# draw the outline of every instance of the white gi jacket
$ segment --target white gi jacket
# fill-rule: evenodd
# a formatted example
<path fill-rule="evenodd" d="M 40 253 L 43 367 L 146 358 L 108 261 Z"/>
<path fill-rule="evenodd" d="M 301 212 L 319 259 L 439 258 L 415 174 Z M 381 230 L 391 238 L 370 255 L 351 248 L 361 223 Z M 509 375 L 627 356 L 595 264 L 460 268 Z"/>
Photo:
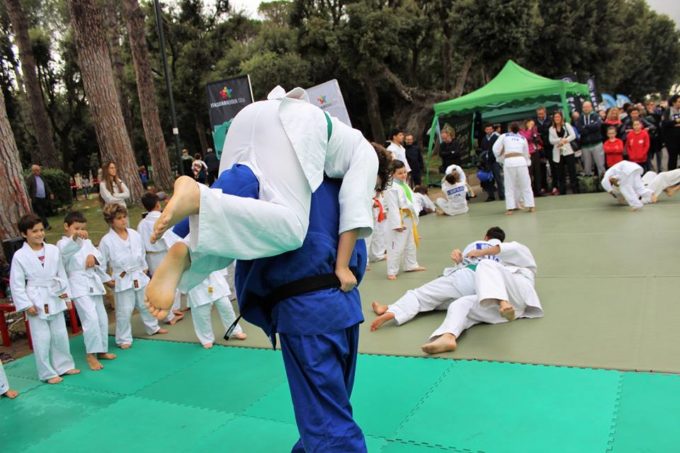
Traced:
<path fill-rule="evenodd" d="M 85 240 L 79 238 L 74 240 L 69 237 L 63 237 L 57 244 L 62 256 L 62 260 L 68 278 L 71 291 L 70 298 L 76 298 L 86 296 L 104 295 L 106 293 L 103 283 L 111 280 L 111 278 L 106 272 L 102 264 L 104 260 L 102 255 L 89 239 Z M 85 264 L 88 255 L 94 256 L 98 264 L 90 268 L 86 268 Z"/>
<path fill-rule="evenodd" d="M 10 282 L 13 299 L 17 312 L 25 311 L 32 306 L 36 308 L 40 319 L 47 320 L 53 315 L 67 310 L 66 299 L 59 298 L 64 294 L 70 295 L 70 289 L 67 276 L 61 260 L 59 250 L 56 246 L 44 243 L 45 251 L 44 267 L 40 262 L 36 254 L 26 242 L 21 249 L 16 251 L 12 260 L 10 276 Z"/>
<path fill-rule="evenodd" d="M 455 164 L 452 164 L 446 168 L 445 173 L 447 175 L 452 173 L 455 171 L 459 176 L 459 182 L 465 184 L 467 183 L 466 176 L 466 175 L 463 169 L 459 166 Z M 442 185 L 444 181 L 445 180 L 442 180 Z"/>
<path fill-rule="evenodd" d="M 156 221 L 161 215 L 161 211 L 151 211 L 138 223 L 137 230 L 142 240 L 145 253 L 145 258 L 149 269 L 153 272 L 159 265 L 171 245 L 169 244 L 167 239 L 168 235 L 171 231 L 166 231 L 162 237 L 153 244 L 149 241 L 153 232 L 153 227 Z"/>
<path fill-rule="evenodd" d="M 529 166 L 530 164 L 530 159 L 527 139 L 519 134 L 509 132 L 502 135 L 494 142 L 493 151 L 497 161 L 507 168 Z M 504 157 L 510 154 L 516 154 L 518 153 L 523 155 L 508 158 Z"/>
<path fill-rule="evenodd" d="M 387 210 L 387 229 L 392 230 L 403 227 L 403 217 L 411 217 L 414 224 L 418 224 L 419 217 L 413 202 L 409 200 L 404 190 L 412 190 L 404 183 L 403 185 L 394 181 L 385 191 L 385 199 Z M 401 210 L 409 210 L 410 214 L 406 212 Z"/>
<path fill-rule="evenodd" d="M 111 268 L 112 272 L 112 276 L 115 283 L 114 292 L 121 292 L 130 289 L 140 289 L 146 286 L 150 279 L 144 271 L 148 268 L 145 260 L 144 249 L 140 235 L 133 229 L 127 228 L 128 240 L 124 242 L 112 228 L 101 240 L 99 246 L 103 261 L 102 265 L 106 268 Z"/>
<path fill-rule="evenodd" d="M 406 172 L 411 172 L 410 166 L 406 157 L 406 153 L 405 148 L 401 145 L 395 144 L 397 143 L 390 142 L 390 145 L 385 149 L 393 154 L 393 159 L 399 160 L 404 163 L 406 168 Z"/>
<path fill-rule="evenodd" d="M 603 189 L 608 192 L 612 191 L 613 187 L 609 180 L 612 177 L 617 178 L 621 183 L 629 177 L 637 174 L 642 178 L 643 168 L 636 163 L 624 160 L 624 161 L 619 162 L 608 169 L 605 173 L 601 182 Z"/>
<path fill-rule="evenodd" d="M 227 297 L 231 294 L 229 288 L 228 283 L 223 273 L 223 270 L 212 272 L 209 277 L 204 280 L 198 285 L 191 289 L 188 293 L 188 302 L 192 309 L 193 308 L 209 304 L 223 297 Z"/>

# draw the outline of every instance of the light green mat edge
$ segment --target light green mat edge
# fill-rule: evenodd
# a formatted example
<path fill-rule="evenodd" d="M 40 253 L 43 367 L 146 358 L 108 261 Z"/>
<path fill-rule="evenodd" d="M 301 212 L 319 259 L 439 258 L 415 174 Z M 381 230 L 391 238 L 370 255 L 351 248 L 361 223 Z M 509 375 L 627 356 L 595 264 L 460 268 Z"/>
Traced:
<path fill-rule="evenodd" d="M 369 451 L 381 453 L 398 452 L 473 451 L 496 452 L 585 452 L 672 451 L 680 440 L 680 376 L 503 363 L 359 355 L 353 401 L 355 416 L 366 436 Z M 288 451 L 298 437 L 279 351 L 217 347 L 209 351 L 179 343 L 138 340 L 132 349 L 123 352 L 103 370 L 95 373 L 84 366 L 82 341 L 72 340 L 72 351 L 84 373 L 66 377 L 63 384 L 53 386 L 37 383 L 33 358 L 29 356 L 6 365 L 7 377 L 23 392 L 17 400 L 0 399 L 0 443 L 3 452 L 75 452 L 164 451 L 187 452 L 242 451 L 251 453 Z"/>
<path fill-rule="evenodd" d="M 677 327 L 680 323 L 680 269 L 678 255 L 680 248 L 680 197 L 668 199 L 664 194 L 658 204 L 645 206 L 642 212 L 630 212 L 626 207 L 616 205 L 610 195 L 591 194 L 538 198 L 536 214 L 520 213 L 505 217 L 503 202 L 473 203 L 469 214 L 452 218 L 429 215 L 422 218 L 419 229 L 422 237 L 417 259 L 428 271 L 400 275 L 396 282 L 387 282 L 385 262 L 373 263 L 360 287 L 366 322 L 361 326 L 360 349 L 362 353 L 407 356 L 425 356 L 419 348 L 444 318 L 444 312 L 426 313 L 400 328 L 390 323 L 375 333 L 369 330 L 370 321 L 375 317 L 370 308 L 371 300 L 392 303 L 406 291 L 436 278 L 444 267 L 450 266 L 449 252 L 481 237 L 488 227 L 498 225 L 506 231 L 508 239 L 522 242 L 532 249 L 538 264 L 537 289 L 546 313 L 545 318 L 538 320 L 522 320 L 507 325 L 474 327 L 461 337 L 458 350 L 442 357 L 613 369 L 680 372 L 680 345 Z M 159 340 L 197 342 L 191 321 L 188 319 L 169 329 L 171 334 L 153 337 Z M 258 328 L 244 322 L 243 327 L 250 337 L 245 341 L 218 342 L 222 344 L 267 348 L 271 345 Z M 134 323 L 134 334 L 144 337 L 142 323 L 137 318 Z M 219 339 L 224 329 L 215 319 L 214 330 Z"/>

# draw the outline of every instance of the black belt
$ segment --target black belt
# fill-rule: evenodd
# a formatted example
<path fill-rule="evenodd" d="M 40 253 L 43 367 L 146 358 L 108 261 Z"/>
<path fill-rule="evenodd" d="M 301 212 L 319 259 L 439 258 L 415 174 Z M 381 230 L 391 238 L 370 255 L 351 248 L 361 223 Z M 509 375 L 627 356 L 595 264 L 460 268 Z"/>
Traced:
<path fill-rule="evenodd" d="M 261 305 L 265 312 L 271 312 L 276 304 L 281 301 L 292 297 L 308 293 L 325 289 L 340 288 L 340 281 L 335 273 L 325 274 L 307 277 L 287 283 L 276 288 L 267 295 L 263 297 L 250 293 L 247 295 L 246 300 Z M 228 341 L 242 316 L 240 315 L 232 324 L 224 335 L 224 339 Z"/>

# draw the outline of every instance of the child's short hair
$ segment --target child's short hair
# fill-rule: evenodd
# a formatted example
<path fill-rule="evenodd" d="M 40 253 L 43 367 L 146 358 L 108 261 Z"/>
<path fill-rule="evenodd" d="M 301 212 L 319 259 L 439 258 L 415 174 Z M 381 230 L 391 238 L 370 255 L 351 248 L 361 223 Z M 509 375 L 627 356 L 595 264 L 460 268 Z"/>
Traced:
<path fill-rule="evenodd" d="M 64 223 L 68 226 L 70 226 L 74 223 L 87 223 L 87 221 L 84 215 L 79 211 L 71 211 L 66 215 L 64 219 Z"/>
<path fill-rule="evenodd" d="M 160 200 L 159 196 L 155 193 L 148 191 L 142 196 L 141 201 L 144 208 L 148 211 L 152 211 Z"/>
<path fill-rule="evenodd" d="M 486 233 L 486 237 L 489 239 L 496 239 L 500 241 L 501 242 L 503 242 L 506 236 L 505 233 L 500 227 L 495 226 L 490 228 L 489 228 Z"/>
<path fill-rule="evenodd" d="M 407 167 L 403 161 L 397 159 L 393 159 L 391 162 L 390 167 L 390 173 L 393 174 L 396 170 Z"/>
<path fill-rule="evenodd" d="M 453 172 L 446 174 L 444 180 L 450 184 L 455 184 L 460 181 L 459 180 L 460 176 L 457 171 L 453 171 Z"/>
<path fill-rule="evenodd" d="M 111 203 L 104 206 L 103 211 L 104 218 L 107 224 L 111 225 L 117 216 L 121 214 L 127 216 L 128 214 L 126 207 L 115 203 Z"/>
<path fill-rule="evenodd" d="M 18 222 L 18 227 L 20 232 L 25 234 L 29 230 L 33 229 L 38 223 L 43 223 L 40 217 L 33 213 L 28 213 L 21 217 Z"/>
<path fill-rule="evenodd" d="M 428 193 L 428 189 L 426 186 L 422 185 L 418 185 L 414 187 L 413 191 L 420 194 L 427 195 Z"/>

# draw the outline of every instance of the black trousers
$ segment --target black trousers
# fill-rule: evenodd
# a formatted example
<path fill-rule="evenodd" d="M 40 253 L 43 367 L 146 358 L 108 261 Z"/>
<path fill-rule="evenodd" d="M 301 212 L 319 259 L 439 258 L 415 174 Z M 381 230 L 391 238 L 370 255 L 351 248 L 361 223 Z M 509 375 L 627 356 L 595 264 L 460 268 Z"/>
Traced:
<path fill-rule="evenodd" d="M 49 212 L 49 200 L 46 198 L 32 198 L 31 200 L 34 212 L 40 217 L 43 223 L 44 228 L 49 228 L 49 223 L 47 219 L 47 216 Z"/>
<path fill-rule="evenodd" d="M 547 183 L 545 175 L 544 166 L 539 152 L 538 151 L 531 154 L 530 174 L 532 178 L 532 188 L 535 195 L 540 195 L 542 189 L 547 189 Z"/>
<path fill-rule="evenodd" d="M 568 174 L 573 194 L 579 193 L 578 181 L 576 175 L 576 159 L 574 154 L 565 156 L 561 156 L 560 161 L 557 167 L 559 186 L 558 188 L 561 195 L 566 194 L 566 178 Z"/>

